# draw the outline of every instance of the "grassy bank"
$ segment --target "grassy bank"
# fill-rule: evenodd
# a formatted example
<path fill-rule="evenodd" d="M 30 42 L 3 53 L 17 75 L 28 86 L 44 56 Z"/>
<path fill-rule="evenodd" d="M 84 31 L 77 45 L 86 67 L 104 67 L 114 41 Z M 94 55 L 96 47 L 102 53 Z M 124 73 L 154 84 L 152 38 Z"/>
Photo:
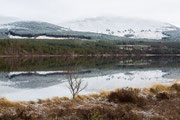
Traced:
<path fill-rule="evenodd" d="M 126 88 L 128 89 L 118 89 L 114 91 L 102 92 L 99 94 L 94 94 L 86 96 L 78 96 L 74 99 L 64 98 L 60 98 L 56 97 L 51 99 L 43 100 L 39 100 L 36 102 L 32 101 L 26 102 L 11 102 L 4 98 L 0 99 L 0 119 L 4 120 L 15 119 L 22 120 L 20 119 L 38 120 L 42 120 L 46 119 L 51 120 L 57 119 L 61 120 L 179 120 L 180 116 L 180 83 L 175 83 L 171 85 L 155 85 L 150 88 L 140 89 Z"/>

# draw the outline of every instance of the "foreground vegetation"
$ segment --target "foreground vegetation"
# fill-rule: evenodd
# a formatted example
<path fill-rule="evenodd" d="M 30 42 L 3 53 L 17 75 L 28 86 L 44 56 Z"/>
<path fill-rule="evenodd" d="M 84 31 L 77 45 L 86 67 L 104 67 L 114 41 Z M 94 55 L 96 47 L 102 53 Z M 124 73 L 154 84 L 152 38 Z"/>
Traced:
<path fill-rule="evenodd" d="M 34 101 L 24 102 L 13 102 L 9 101 L 5 98 L 0 98 L 0 120 L 11 120 L 9 119 L 19 120 L 23 119 L 30 120 L 42 120 L 46 119 L 51 120 L 57 119 L 62 120 L 179 120 L 180 116 L 180 83 L 175 83 L 171 85 L 155 85 L 150 88 L 140 89 L 129 88 L 123 89 L 118 89 L 112 92 L 106 91 L 102 92 L 99 94 L 94 94 L 86 96 L 80 95 L 73 99 L 65 98 L 60 98 L 56 97 L 51 99 Z"/>
<path fill-rule="evenodd" d="M 180 42 L 173 42 L 159 41 L 160 42 L 141 41 L 96 41 L 68 39 L 60 40 L 54 40 L 44 39 L 46 40 L 38 39 L 0 39 L 0 56 L 48 56 L 53 55 L 58 56 L 133 56 L 140 55 L 144 56 L 150 54 L 150 56 L 166 55 L 173 54 L 180 54 Z"/>

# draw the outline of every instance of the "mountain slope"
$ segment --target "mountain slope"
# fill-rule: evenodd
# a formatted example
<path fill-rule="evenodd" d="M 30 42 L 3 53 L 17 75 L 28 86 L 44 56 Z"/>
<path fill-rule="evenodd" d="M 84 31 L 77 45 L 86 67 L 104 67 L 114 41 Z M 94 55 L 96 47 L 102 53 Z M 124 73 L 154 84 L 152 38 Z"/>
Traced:
<path fill-rule="evenodd" d="M 171 40 L 176 41 L 180 41 L 180 28 L 175 29 L 177 30 L 165 31 L 164 30 L 163 34 L 169 37 L 164 38 L 164 40 L 169 40 L 173 41 Z"/>
<path fill-rule="evenodd" d="M 73 31 L 73 30 L 62 27 L 52 24 L 45 22 L 27 21 L 19 21 L 21 22 L 17 22 L 6 24 L 0 25 L 0 38 L 34 38 L 41 39 L 39 38 L 46 39 L 57 39 L 66 38 L 90 39 L 108 39 L 106 40 L 113 39 L 119 39 L 119 37 L 108 35 L 94 33 L 88 32 L 81 32 Z"/>
<path fill-rule="evenodd" d="M 166 35 L 165 32 L 170 31 L 176 31 L 177 29 L 178 28 L 170 24 L 156 21 L 152 21 L 148 20 L 133 18 L 115 17 L 98 17 L 96 18 L 92 18 L 81 20 L 71 21 L 63 23 L 60 23 L 61 26 L 69 28 L 73 30 L 80 31 L 86 31 L 100 33 L 106 34 L 119 36 L 123 37 L 134 38 L 138 38 L 157 39 L 163 39 L 169 36 Z"/>

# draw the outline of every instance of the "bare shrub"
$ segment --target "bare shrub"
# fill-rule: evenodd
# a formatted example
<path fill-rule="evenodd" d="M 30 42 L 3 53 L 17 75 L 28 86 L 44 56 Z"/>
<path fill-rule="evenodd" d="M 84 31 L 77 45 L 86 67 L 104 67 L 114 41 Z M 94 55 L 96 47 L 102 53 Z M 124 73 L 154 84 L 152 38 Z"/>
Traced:
<path fill-rule="evenodd" d="M 72 73 L 73 74 L 69 74 L 68 77 L 68 86 L 67 86 L 71 93 L 73 97 L 73 99 L 82 91 L 88 86 L 88 83 L 87 83 L 83 85 L 84 80 L 83 82 L 83 80 L 78 78 L 78 75 L 76 75 Z"/>

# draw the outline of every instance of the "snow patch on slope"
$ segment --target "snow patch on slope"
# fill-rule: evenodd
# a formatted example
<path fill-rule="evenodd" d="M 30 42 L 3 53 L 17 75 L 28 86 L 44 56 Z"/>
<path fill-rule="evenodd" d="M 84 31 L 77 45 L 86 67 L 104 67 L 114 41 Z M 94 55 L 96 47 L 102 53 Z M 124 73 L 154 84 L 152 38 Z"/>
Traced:
<path fill-rule="evenodd" d="M 73 30 L 80 31 L 92 32 L 101 33 L 119 36 L 124 37 L 135 38 L 139 38 L 158 39 L 162 39 L 163 37 L 167 37 L 161 32 L 175 30 L 177 28 L 167 23 L 160 22 L 156 21 L 147 20 L 134 18 L 114 17 L 96 17 L 98 18 L 93 18 L 81 20 L 65 22 L 66 23 L 60 23 L 61 26 L 69 28 Z"/>
<path fill-rule="evenodd" d="M 51 37 L 43 35 L 44 36 L 32 37 L 26 37 L 16 36 L 9 34 L 9 36 L 8 34 L 9 38 L 16 39 L 55 39 L 59 40 L 70 39 L 74 39 L 76 38 L 70 37 Z"/>

